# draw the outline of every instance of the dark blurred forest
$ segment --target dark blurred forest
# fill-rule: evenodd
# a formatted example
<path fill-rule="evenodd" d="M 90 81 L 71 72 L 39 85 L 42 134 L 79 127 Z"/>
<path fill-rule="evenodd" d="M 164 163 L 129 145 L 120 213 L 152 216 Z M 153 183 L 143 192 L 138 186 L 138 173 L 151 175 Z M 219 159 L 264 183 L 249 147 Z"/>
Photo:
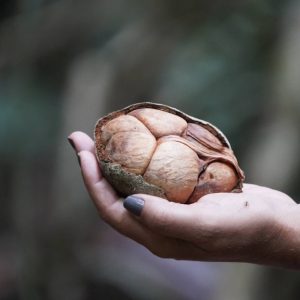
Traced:
<path fill-rule="evenodd" d="M 0 0 L 0 265 L 0 300 L 35 299 L 188 299 L 202 300 L 300 299 L 300 278 L 298 272 L 245 264 L 190 262 L 166 260 L 155 257 L 144 248 L 116 233 L 100 220 L 83 186 L 75 154 L 67 142 L 67 137 L 72 131 L 81 130 L 91 135 L 96 120 L 107 113 L 135 102 L 150 101 L 168 104 L 216 125 L 227 135 L 246 175 L 247 181 L 281 190 L 299 202 L 300 196 L 300 137 L 299 132 L 300 110 L 300 1 L 259 0 L 172 1 L 116 0 Z"/>

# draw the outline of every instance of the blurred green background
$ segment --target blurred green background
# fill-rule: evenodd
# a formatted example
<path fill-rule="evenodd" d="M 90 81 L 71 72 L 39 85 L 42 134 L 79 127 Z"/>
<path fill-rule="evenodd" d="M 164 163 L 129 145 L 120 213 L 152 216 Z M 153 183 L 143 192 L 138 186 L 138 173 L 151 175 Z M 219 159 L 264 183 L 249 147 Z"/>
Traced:
<path fill-rule="evenodd" d="M 110 111 L 144 100 L 168 104 L 216 125 L 227 135 L 246 175 L 247 181 L 281 190 L 299 201 L 300 151 L 300 1 L 263 0 L 257 1 L 239 0 L 194 1 L 94 0 L 0 0 L 0 270 L 0 300 L 33 299 L 194 299 L 201 300 L 300 299 L 300 278 L 298 272 L 254 265 L 225 263 L 183 262 L 159 259 L 140 246 L 116 233 L 100 220 L 83 186 L 75 155 L 67 142 L 67 137 L 73 130 L 82 130 L 91 135 L 96 120 Z"/>

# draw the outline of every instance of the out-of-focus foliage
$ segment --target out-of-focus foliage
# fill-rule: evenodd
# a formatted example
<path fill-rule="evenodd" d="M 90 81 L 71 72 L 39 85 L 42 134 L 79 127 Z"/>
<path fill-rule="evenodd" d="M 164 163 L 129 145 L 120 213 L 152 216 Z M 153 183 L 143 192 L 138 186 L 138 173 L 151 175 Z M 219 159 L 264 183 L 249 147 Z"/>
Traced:
<path fill-rule="evenodd" d="M 290 272 L 258 267 L 250 270 L 247 266 L 230 266 L 218 264 L 165 261 L 154 257 L 146 250 L 118 235 L 100 221 L 84 190 L 74 154 L 66 142 L 67 134 L 74 130 L 82 130 L 92 134 L 93 125 L 101 115 L 134 102 L 147 100 L 165 103 L 213 123 L 222 129 L 228 137 L 248 176 L 248 180 L 281 189 L 299 200 L 299 183 L 300 167 L 297 155 L 300 149 L 299 135 L 297 131 L 300 113 L 300 90 L 298 82 L 300 71 L 300 4 L 296 1 L 259 0 L 225 1 L 191 0 L 185 1 L 91 0 L 87 1 L 53 0 L 2 0 L 0 4 L 0 200 L 0 299 L 223 299 L 233 299 L 233 294 L 240 299 L 252 299 L 258 292 L 265 299 L 299 299 L 299 279 Z M 280 294 L 280 286 L 286 279 L 290 287 Z M 232 285 L 238 280 L 245 289 L 240 291 Z"/>

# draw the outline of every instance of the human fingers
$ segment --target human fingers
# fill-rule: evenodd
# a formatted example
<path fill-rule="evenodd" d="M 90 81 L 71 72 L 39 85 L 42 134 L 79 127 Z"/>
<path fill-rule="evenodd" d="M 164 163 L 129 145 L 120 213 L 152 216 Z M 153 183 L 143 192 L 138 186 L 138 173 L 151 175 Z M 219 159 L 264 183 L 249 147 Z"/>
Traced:
<path fill-rule="evenodd" d="M 163 236 L 156 234 L 149 229 L 145 227 L 130 215 L 126 209 L 124 209 L 122 200 L 116 193 L 105 179 L 100 174 L 97 162 L 94 155 L 88 151 L 81 151 L 79 154 L 81 164 L 81 168 L 84 181 L 90 195 L 101 217 L 110 225 L 119 232 L 148 248 L 151 252 L 160 257 L 169 257 L 181 259 L 196 259 L 199 255 L 199 250 L 192 245 L 183 241 L 173 239 L 169 239 Z"/>
<path fill-rule="evenodd" d="M 76 132 L 71 133 L 68 138 L 69 141 L 71 145 L 77 153 L 84 150 L 89 151 L 93 153 L 95 153 L 95 148 L 93 140 L 86 134 L 80 131 L 76 131 Z"/>
<path fill-rule="evenodd" d="M 171 202 L 161 198 L 144 194 L 138 194 L 127 197 L 124 202 L 124 207 L 137 217 L 138 221 L 153 231 L 166 236 L 183 239 L 190 235 L 190 232 L 197 217 L 197 212 L 194 204 L 187 205 Z"/>
<path fill-rule="evenodd" d="M 230 201 L 228 201 L 228 206 L 219 205 L 218 201 L 214 201 L 215 196 L 225 200 L 228 193 L 221 193 L 207 198 L 211 201 L 198 202 L 188 205 L 171 202 L 157 197 L 141 194 L 131 196 L 126 198 L 123 205 L 132 213 L 137 216 L 137 220 L 148 228 L 155 232 L 169 237 L 181 239 L 188 241 L 199 247 L 203 250 L 218 253 L 228 247 L 229 244 L 237 246 L 240 242 L 239 232 L 246 227 L 251 232 L 253 228 L 251 223 L 251 219 L 247 214 L 247 207 L 237 205 L 239 201 L 232 201 L 240 198 L 234 193 L 229 199 L 232 203 L 236 202 L 233 210 Z"/>
<path fill-rule="evenodd" d="M 99 171 L 99 167 L 94 155 L 88 151 L 82 151 L 77 154 L 79 155 L 81 168 L 83 179 L 90 196 L 94 203 L 102 219 L 108 223 L 120 232 L 128 236 L 130 231 L 135 232 L 139 231 L 139 233 L 134 233 L 132 234 L 138 242 L 142 241 L 137 236 L 141 234 L 141 230 L 136 228 L 136 227 L 140 228 L 140 226 L 134 226 L 134 220 L 128 215 L 123 207 L 121 199 L 102 175 Z M 132 228 L 128 230 L 128 224 Z M 125 232 L 126 229 L 128 232 Z"/>
<path fill-rule="evenodd" d="M 101 217 L 109 224 L 120 232 L 128 236 L 141 243 L 143 239 L 139 238 L 144 230 L 142 230 L 140 224 L 133 224 L 138 222 L 132 220 L 123 207 L 121 199 L 102 175 L 95 156 L 92 152 L 94 144 L 91 138 L 83 132 L 73 132 L 68 138 L 77 153 L 80 163 L 83 180 L 88 192 L 96 207 Z M 152 236 L 148 234 L 149 241 Z M 130 223 L 128 224 L 122 224 L 124 223 Z"/>

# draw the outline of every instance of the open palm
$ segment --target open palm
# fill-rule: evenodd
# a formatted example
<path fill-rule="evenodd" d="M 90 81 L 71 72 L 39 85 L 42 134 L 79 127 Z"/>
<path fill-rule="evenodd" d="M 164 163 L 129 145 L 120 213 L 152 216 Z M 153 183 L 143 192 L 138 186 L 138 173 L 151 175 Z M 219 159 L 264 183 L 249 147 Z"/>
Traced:
<path fill-rule="evenodd" d="M 298 206 L 291 198 L 280 192 L 264 187 L 249 184 L 245 184 L 242 193 L 217 193 L 204 196 L 195 203 L 189 205 L 170 202 L 164 199 L 144 194 L 133 195 L 123 201 L 102 175 L 97 162 L 94 151 L 94 143 L 90 137 L 81 132 L 74 132 L 68 137 L 78 156 L 85 185 L 101 217 L 116 230 L 143 245 L 156 255 L 166 258 L 211 261 L 238 261 L 288 266 L 295 267 L 295 259 L 300 263 L 299 252 L 295 255 L 295 247 L 299 251 L 300 244 L 299 237 L 296 243 L 293 237 L 293 229 L 294 219 L 299 219 Z M 286 221 L 286 216 L 290 216 L 291 224 Z M 139 214 L 135 208 L 135 204 L 139 209 Z"/>

